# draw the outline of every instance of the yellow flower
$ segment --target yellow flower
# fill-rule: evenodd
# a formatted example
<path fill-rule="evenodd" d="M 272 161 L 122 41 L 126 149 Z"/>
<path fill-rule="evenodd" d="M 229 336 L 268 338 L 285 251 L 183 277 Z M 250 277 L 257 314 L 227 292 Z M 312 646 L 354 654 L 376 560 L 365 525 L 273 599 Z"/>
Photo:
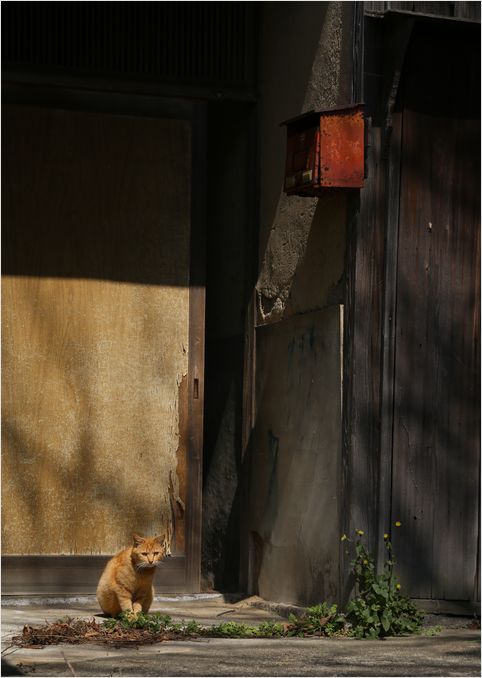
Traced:
<path fill-rule="evenodd" d="M 387 533 L 386 532 L 383 536 L 384 540 L 387 540 L 389 538 L 389 534 Z"/>
<path fill-rule="evenodd" d="M 359 536 L 363 536 L 364 534 L 365 533 L 361 530 L 356 530 L 356 532 Z"/>
<path fill-rule="evenodd" d="M 347 535 L 345 534 L 343 534 L 341 538 L 342 543 L 343 541 L 347 540 Z"/>
<path fill-rule="evenodd" d="M 397 584 L 396 587 L 397 590 L 400 590 L 401 589 L 401 585 L 399 584 Z"/>
<path fill-rule="evenodd" d="M 400 527 L 401 526 L 401 522 L 400 521 L 396 521 L 395 524 L 396 527 Z"/>
<path fill-rule="evenodd" d="M 368 565 L 368 561 L 366 558 L 363 562 L 364 565 Z"/>

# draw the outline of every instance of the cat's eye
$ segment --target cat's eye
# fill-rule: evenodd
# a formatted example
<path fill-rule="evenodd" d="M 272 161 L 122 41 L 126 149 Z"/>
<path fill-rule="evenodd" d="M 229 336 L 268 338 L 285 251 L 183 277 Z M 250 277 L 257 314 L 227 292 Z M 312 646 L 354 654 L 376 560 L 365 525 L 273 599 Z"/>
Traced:
<path fill-rule="evenodd" d="M 149 554 L 146 552 L 142 552 L 141 555 L 146 556 Z"/>
<path fill-rule="evenodd" d="M 155 553 L 154 551 L 154 556 L 158 556 L 159 554 L 159 553 L 157 550 Z"/>

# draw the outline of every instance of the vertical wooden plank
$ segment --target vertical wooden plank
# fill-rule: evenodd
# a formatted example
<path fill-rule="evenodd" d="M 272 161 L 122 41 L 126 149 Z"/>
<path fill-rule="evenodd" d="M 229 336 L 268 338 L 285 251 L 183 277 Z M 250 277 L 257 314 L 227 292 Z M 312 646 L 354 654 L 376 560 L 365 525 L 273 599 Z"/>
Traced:
<path fill-rule="evenodd" d="M 435 218 L 440 225 L 441 234 L 435 233 L 435 220 L 431 232 L 435 237 L 432 247 L 438 245 L 440 262 L 433 274 L 438 296 L 441 301 L 437 326 L 440 349 L 438 369 L 440 386 L 437 395 L 437 481 L 435 498 L 434 547 L 434 569 L 436 573 L 432 588 L 433 598 L 466 600 L 471 598 L 476 570 L 478 523 L 478 460 L 480 421 L 480 360 L 478 355 L 480 318 L 476 284 L 480 255 L 480 240 L 478 198 L 480 187 L 480 162 L 475 148 L 480 148 L 479 121 L 458 119 L 443 122 L 439 119 L 431 129 L 437 140 L 445 138 L 446 152 L 440 160 L 441 176 L 439 182 Z M 442 562 L 451 562 L 451 568 L 439 567 Z"/>
<path fill-rule="evenodd" d="M 417 0 L 418 1 L 413 3 L 413 11 L 418 13 L 431 14 L 439 16 L 450 16 L 451 6 L 450 8 L 451 2 L 442 1 L 428 2 Z M 406 3 L 401 2 L 397 5 L 402 5 L 398 8 L 403 10 L 403 6 Z"/>
<path fill-rule="evenodd" d="M 251 298 L 248 303 L 246 314 L 244 344 L 243 369 L 243 404 L 242 427 L 241 463 L 240 486 L 241 497 L 240 536 L 240 563 L 239 584 L 241 589 L 249 594 L 253 594 L 257 586 L 253 572 L 252 564 L 253 558 L 253 545 L 249 529 L 249 522 L 247 516 L 247 508 L 249 504 L 249 478 L 252 460 L 251 455 L 251 439 L 255 423 L 256 397 L 256 334 L 257 300 L 256 291 L 253 286 Z"/>
<path fill-rule="evenodd" d="M 364 9 L 363 5 L 367 3 L 355 3 L 355 7 L 353 11 L 353 32 L 352 47 L 353 61 L 352 84 L 352 103 L 355 104 L 365 101 L 364 92 L 364 61 L 365 55 L 364 42 L 365 32 Z"/>
<path fill-rule="evenodd" d="M 252 567 L 254 558 L 252 537 L 250 534 L 248 517 L 249 495 L 249 480 L 251 461 L 251 442 L 256 416 L 256 337 L 257 299 L 256 284 L 258 273 L 259 208 L 260 192 L 260 165 L 259 148 L 257 143 L 259 122 L 257 109 L 253 106 L 249 122 L 249 136 L 250 140 L 248 157 L 246 185 L 252 188 L 247 198 L 248 206 L 248 219 L 251 225 L 247 238 L 248 259 L 251 258 L 251 265 L 246 280 L 246 309 L 244 335 L 242 433 L 240 486 L 240 565 L 239 582 L 240 590 L 253 594 L 257 589 L 257 580 Z"/>
<path fill-rule="evenodd" d="M 382 14 L 385 10 L 388 3 L 383 1 L 377 0 L 370 0 L 363 3 L 363 7 L 365 14 Z"/>
<path fill-rule="evenodd" d="M 192 202 L 191 247 L 191 269 L 189 311 L 190 332 L 189 343 L 189 446 L 188 489 L 186 512 L 187 551 L 186 568 L 186 589 L 195 592 L 200 590 L 202 507 L 202 460 L 203 438 L 204 387 L 205 325 L 205 265 L 206 193 L 206 104 L 200 103 L 196 106 L 193 121 L 192 163 L 193 174 L 191 198 Z"/>
<path fill-rule="evenodd" d="M 401 1 L 396 1 L 388 0 L 385 4 L 385 10 L 387 11 L 392 10 L 397 11 L 405 11 L 410 12 L 417 11 L 417 5 L 421 3 L 417 2 Z"/>
<path fill-rule="evenodd" d="M 431 156 L 427 125 L 415 129 L 413 116 L 404 110 L 402 145 L 402 176 L 400 192 L 400 227 L 397 276 L 396 335 L 396 351 L 394 379 L 393 468 L 393 489 L 392 522 L 401 521 L 402 529 L 395 531 L 393 541 L 400 564 L 402 581 L 412 597 L 431 598 L 433 527 L 435 495 L 434 439 L 426 424 L 433 419 L 436 393 L 436 386 L 429 383 L 429 375 L 433 373 L 435 348 L 429 316 L 431 303 L 437 302 L 427 294 L 425 271 L 429 242 L 424 237 L 430 218 L 430 190 L 418 190 L 417 179 L 429 176 Z M 418 169 L 416 173 L 413 163 L 416 156 Z"/>
<path fill-rule="evenodd" d="M 393 124 L 387 168 L 387 213 L 384 264 L 384 292 L 383 307 L 381 405 L 380 454 L 378 502 L 377 564 L 380 569 L 385 561 L 386 552 L 383 543 L 383 534 L 390 532 L 392 489 L 393 412 L 394 402 L 394 379 L 397 283 L 399 227 L 400 162 L 402 123 L 402 114 L 398 112 L 392 115 Z"/>
<path fill-rule="evenodd" d="M 454 12 L 454 16 L 465 19 L 480 20 L 481 16 L 481 9 L 480 2 L 466 1 L 468 2 L 461 1 L 457 1 L 452 3 L 447 3 L 453 5 Z"/>
<path fill-rule="evenodd" d="M 479 231 L 478 254 L 478 258 L 476 272 L 476 282 L 475 286 L 476 292 L 476 302 L 475 302 L 477 314 L 475 319 L 474 336 L 476 344 L 475 349 L 479 367 L 479 381 L 477 385 L 479 394 L 481 390 L 480 377 L 480 363 L 481 359 L 480 336 L 481 320 L 480 316 L 481 308 L 481 262 L 480 255 L 481 251 L 480 236 Z M 481 501 L 482 497 L 481 484 L 481 460 L 479 455 L 478 482 L 479 482 L 478 493 L 478 527 L 477 542 L 476 569 L 474 585 L 474 591 L 472 600 L 478 602 L 480 609 L 481 593 Z"/>
<path fill-rule="evenodd" d="M 352 536 L 355 529 L 364 529 L 370 548 L 374 548 L 376 537 L 379 446 L 380 368 L 380 333 L 382 302 L 382 273 L 384 233 L 381 221 L 383 214 L 381 203 L 383 192 L 383 176 L 381 156 L 381 129 L 369 127 L 367 158 L 368 173 L 364 187 L 360 192 L 359 213 L 353 217 L 347 239 L 347 287 L 345 295 L 345 339 L 343 393 L 343 425 L 344 447 L 342 471 L 342 482 L 344 503 L 342 530 Z M 346 587 L 351 555 L 342 552 L 341 587 Z M 349 212 L 353 215 L 356 207 L 352 204 Z M 345 590 L 342 596 L 346 597 L 349 591 Z"/>

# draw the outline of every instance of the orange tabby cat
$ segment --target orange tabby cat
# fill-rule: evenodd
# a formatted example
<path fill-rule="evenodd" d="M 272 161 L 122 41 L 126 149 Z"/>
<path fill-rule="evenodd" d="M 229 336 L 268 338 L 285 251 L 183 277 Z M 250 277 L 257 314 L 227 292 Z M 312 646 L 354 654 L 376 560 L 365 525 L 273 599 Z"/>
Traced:
<path fill-rule="evenodd" d="M 97 590 L 97 599 L 104 613 L 115 617 L 122 611 L 130 611 L 137 615 L 141 610 L 146 614 L 152 603 L 154 591 L 152 584 L 153 577 L 157 567 L 163 558 L 171 555 L 169 531 L 159 536 L 145 538 L 134 534 L 133 538 L 134 542 L 132 547 L 123 550 L 109 560 L 100 578 Z"/>

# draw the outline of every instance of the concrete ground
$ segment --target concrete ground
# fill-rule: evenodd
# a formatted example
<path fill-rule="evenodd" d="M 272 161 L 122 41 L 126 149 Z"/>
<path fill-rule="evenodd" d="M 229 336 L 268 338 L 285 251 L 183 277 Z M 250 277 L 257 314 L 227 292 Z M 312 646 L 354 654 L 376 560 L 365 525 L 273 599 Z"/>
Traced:
<path fill-rule="evenodd" d="M 362 641 L 351 639 L 203 639 L 191 641 L 170 641 L 148 646 L 116 649 L 100 645 L 66 645 L 48 646 L 41 649 L 25 649 L 11 646 L 10 637 L 20 632 L 25 624 L 37 625 L 64 617 L 91 618 L 100 612 L 93 597 L 62 599 L 25 599 L 4 597 L 2 611 L 2 675 L 65 676 L 480 676 L 480 631 L 467 628 L 468 620 L 431 617 L 427 621 L 431 625 L 443 624 L 443 631 L 435 636 L 426 635 L 389 639 L 381 641 Z M 265 604 L 259 598 L 230 603 L 219 594 L 194 596 L 158 597 L 151 610 L 171 615 L 175 620 L 194 619 L 203 624 L 217 624 L 224 620 L 255 624 L 267 619 L 282 620 L 290 610 L 286 606 Z"/>

